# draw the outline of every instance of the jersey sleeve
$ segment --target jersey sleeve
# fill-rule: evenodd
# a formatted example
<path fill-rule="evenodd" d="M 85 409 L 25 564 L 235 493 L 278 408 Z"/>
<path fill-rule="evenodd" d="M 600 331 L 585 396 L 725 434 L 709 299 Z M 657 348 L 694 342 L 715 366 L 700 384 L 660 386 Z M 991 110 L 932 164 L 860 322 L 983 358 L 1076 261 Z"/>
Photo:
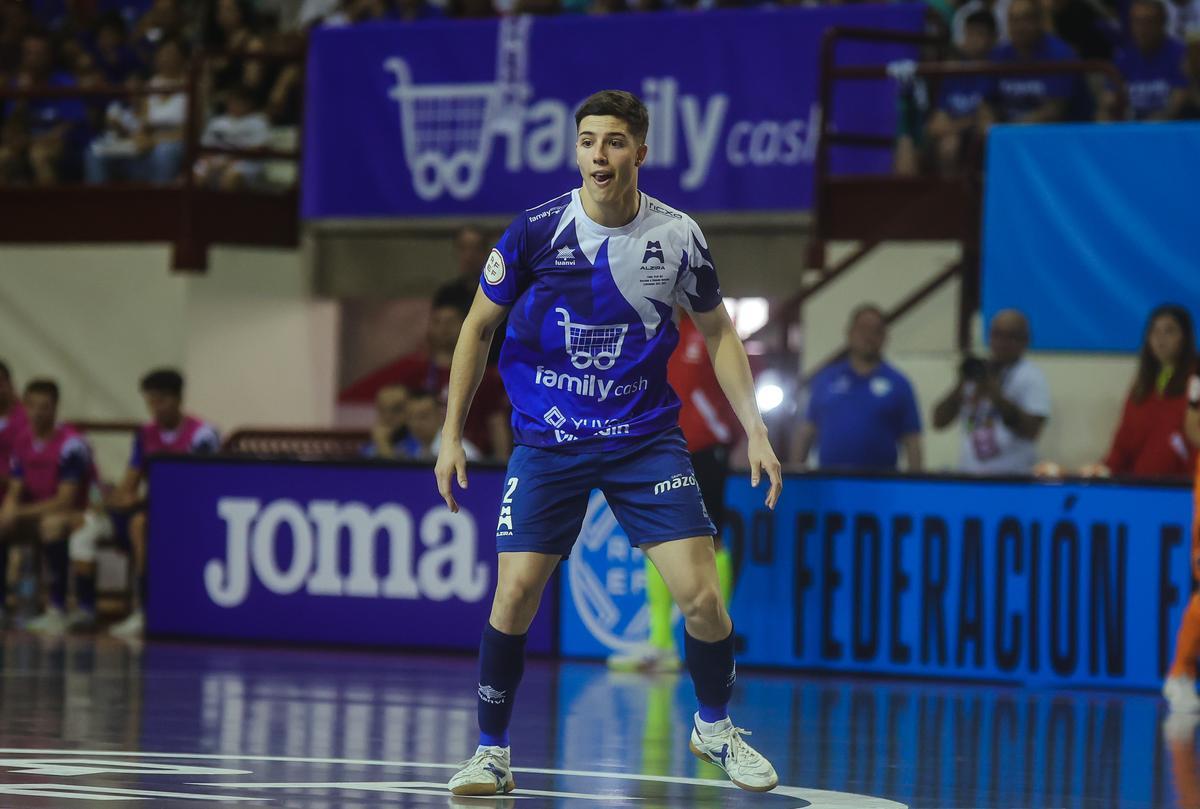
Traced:
<path fill-rule="evenodd" d="M 490 253 L 481 274 L 480 285 L 489 299 L 500 306 L 511 307 L 531 283 L 532 274 L 528 266 L 527 231 L 526 216 L 522 214 L 510 224 Z"/>
<path fill-rule="evenodd" d="M 688 246 L 685 250 L 683 262 L 677 277 L 675 291 L 675 302 L 689 311 L 702 313 L 711 311 L 721 304 L 722 298 L 716 268 L 702 231 L 690 218 L 685 218 L 684 224 L 688 229 Z"/>
<path fill-rule="evenodd" d="M 74 437 L 65 442 L 60 457 L 58 478 L 60 483 L 80 483 L 87 479 L 91 463 L 90 454 L 87 447 L 81 439 Z"/>

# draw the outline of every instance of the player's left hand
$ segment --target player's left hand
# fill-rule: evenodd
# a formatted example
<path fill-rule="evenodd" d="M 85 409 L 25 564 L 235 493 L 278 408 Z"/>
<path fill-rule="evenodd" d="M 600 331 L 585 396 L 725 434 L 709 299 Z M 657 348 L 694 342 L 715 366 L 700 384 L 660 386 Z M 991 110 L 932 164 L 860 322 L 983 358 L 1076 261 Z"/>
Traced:
<path fill-rule="evenodd" d="M 460 440 L 447 439 L 443 436 L 435 468 L 435 475 L 439 492 L 450 509 L 452 513 L 458 513 L 459 507 L 454 497 L 452 487 L 453 481 L 456 479 L 460 488 L 467 489 L 466 456 Z"/>
<path fill-rule="evenodd" d="M 765 500 L 766 505 L 770 510 L 774 509 L 782 490 L 781 465 L 770 445 L 765 429 L 760 432 L 756 432 L 749 436 L 748 451 L 752 486 L 757 487 L 761 479 L 762 473 L 766 473 L 770 481 L 770 487 Z"/>

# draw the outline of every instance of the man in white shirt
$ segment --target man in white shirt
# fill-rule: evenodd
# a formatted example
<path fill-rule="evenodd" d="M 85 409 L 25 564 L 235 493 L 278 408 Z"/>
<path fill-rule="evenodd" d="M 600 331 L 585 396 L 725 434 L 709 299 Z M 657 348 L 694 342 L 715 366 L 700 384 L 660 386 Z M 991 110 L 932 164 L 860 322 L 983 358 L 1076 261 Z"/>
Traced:
<path fill-rule="evenodd" d="M 1018 310 L 1004 310 L 994 315 L 989 332 L 990 358 L 985 361 L 969 356 L 961 365 L 959 382 L 935 407 L 933 421 L 936 429 L 945 429 L 961 417 L 963 428 L 960 468 L 964 473 L 985 475 L 1030 474 L 1037 461 L 1036 443 L 1051 413 L 1049 386 L 1041 370 L 1024 357 L 1030 338 L 1029 322 Z"/>

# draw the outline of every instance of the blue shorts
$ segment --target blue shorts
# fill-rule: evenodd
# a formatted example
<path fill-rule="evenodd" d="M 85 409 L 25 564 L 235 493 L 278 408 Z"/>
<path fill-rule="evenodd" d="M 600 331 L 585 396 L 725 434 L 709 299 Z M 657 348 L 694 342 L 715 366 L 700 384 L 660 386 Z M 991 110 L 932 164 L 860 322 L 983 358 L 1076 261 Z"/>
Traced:
<path fill-rule="evenodd" d="M 498 552 L 529 551 L 567 557 L 580 533 L 592 490 L 602 491 L 612 512 L 634 546 L 716 534 L 700 493 L 685 440 L 678 428 L 646 439 L 632 439 L 628 449 L 593 453 L 568 453 L 522 445 L 516 447 L 509 461 L 497 529 Z"/>

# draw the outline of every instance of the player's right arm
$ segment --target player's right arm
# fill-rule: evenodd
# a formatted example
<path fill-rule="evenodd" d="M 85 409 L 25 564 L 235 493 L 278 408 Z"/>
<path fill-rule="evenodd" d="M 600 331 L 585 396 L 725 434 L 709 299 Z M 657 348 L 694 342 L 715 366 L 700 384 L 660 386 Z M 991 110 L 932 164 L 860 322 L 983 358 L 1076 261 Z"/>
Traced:
<path fill-rule="evenodd" d="M 458 506 L 452 492 L 452 483 L 456 479 L 460 487 L 467 488 L 466 457 L 463 445 L 463 431 L 470 405 L 484 373 L 488 355 L 495 331 L 503 321 L 510 307 L 497 304 L 480 289 L 477 293 L 461 330 L 451 364 L 446 416 L 435 472 L 439 492 L 452 512 L 458 513 Z"/>

